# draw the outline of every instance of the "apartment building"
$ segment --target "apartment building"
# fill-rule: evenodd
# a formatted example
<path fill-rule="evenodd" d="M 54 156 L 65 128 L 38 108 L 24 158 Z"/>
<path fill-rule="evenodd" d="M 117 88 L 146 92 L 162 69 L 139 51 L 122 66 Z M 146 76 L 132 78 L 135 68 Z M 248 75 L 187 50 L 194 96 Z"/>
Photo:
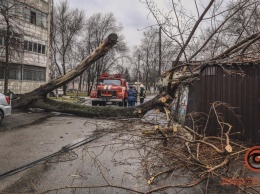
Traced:
<path fill-rule="evenodd" d="M 53 5 L 52 0 L 2 0 L 0 3 L 0 7 L 7 12 L 1 12 L 0 19 L 0 92 L 4 92 L 4 81 L 6 61 L 6 48 L 7 32 L 9 32 L 9 57 L 10 71 L 8 86 L 9 90 L 17 94 L 26 93 L 31 91 L 48 81 L 49 77 L 49 66 L 50 28 L 52 7 Z M 4 14 L 8 14 L 9 18 L 9 29 L 8 27 L 6 18 Z"/>

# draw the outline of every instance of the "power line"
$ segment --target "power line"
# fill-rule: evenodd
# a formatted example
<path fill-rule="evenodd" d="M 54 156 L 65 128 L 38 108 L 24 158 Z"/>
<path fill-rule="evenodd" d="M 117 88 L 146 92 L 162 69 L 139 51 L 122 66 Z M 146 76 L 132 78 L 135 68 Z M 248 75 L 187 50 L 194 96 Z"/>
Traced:
<path fill-rule="evenodd" d="M 63 147 L 58 151 L 54 153 L 37 160 L 34 161 L 25 165 L 19 167 L 6 172 L 0 175 L 0 180 L 5 178 L 23 171 L 36 165 L 39 164 L 44 161 L 59 155 L 63 153 L 65 153 L 79 147 L 91 142 L 105 135 L 107 135 L 103 133 L 98 133 L 100 134 L 93 134 L 79 139 L 74 142 Z"/>

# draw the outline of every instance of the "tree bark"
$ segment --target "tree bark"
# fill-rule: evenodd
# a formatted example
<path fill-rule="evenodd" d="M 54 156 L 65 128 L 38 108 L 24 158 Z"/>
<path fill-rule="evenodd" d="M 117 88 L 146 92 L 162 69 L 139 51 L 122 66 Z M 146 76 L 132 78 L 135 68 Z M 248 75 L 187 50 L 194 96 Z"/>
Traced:
<path fill-rule="evenodd" d="M 10 24 L 7 16 L 5 16 L 5 20 L 7 28 L 5 39 L 5 59 L 6 59 L 5 63 L 5 67 L 4 82 L 4 94 L 6 94 L 7 95 L 9 91 L 8 85 L 9 85 L 10 70 L 9 58 L 10 52 Z"/>
<path fill-rule="evenodd" d="M 159 94 L 151 100 L 146 102 L 141 105 L 133 107 L 121 108 L 123 107 L 111 107 L 87 106 L 78 104 L 74 104 L 65 102 L 60 102 L 46 98 L 42 98 L 37 100 L 38 101 L 33 101 L 30 103 L 30 107 L 35 108 L 41 108 L 46 110 L 47 111 L 52 111 L 66 113 L 74 114 L 74 115 L 87 117 L 104 118 L 136 118 L 141 117 L 148 111 L 156 107 L 160 107 L 162 106 L 171 100 L 172 100 L 171 96 L 166 93 L 167 92 L 161 92 L 163 93 Z M 177 83 L 175 88 L 177 89 Z"/>

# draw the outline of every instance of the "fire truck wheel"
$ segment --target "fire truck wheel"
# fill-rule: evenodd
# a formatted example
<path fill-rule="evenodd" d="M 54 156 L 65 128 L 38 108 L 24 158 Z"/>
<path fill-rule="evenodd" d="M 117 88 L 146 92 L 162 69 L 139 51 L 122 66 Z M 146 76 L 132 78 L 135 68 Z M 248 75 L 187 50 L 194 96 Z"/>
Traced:
<path fill-rule="evenodd" d="M 104 100 L 103 102 L 99 102 L 99 106 L 106 106 L 106 102 Z"/>
<path fill-rule="evenodd" d="M 97 106 L 97 103 L 99 102 L 95 101 L 92 101 L 92 106 Z"/>
<path fill-rule="evenodd" d="M 118 103 L 120 107 L 123 106 L 123 101 Z"/>

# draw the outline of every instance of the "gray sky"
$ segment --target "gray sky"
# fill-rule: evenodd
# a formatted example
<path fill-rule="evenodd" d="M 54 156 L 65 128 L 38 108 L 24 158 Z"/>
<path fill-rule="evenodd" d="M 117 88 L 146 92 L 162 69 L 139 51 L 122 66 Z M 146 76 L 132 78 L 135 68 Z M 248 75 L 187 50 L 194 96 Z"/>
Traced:
<path fill-rule="evenodd" d="M 123 27 L 123 31 L 122 32 L 125 37 L 126 42 L 130 49 L 132 49 L 134 45 L 138 45 L 142 37 L 144 31 L 143 29 L 149 26 L 157 24 L 153 16 L 149 11 L 146 4 L 139 2 L 145 0 L 68 0 L 71 7 L 76 8 L 83 9 L 85 12 L 87 17 L 89 17 L 96 13 L 103 13 L 105 14 L 111 12 L 113 13 L 118 23 L 121 23 Z M 171 0 L 153 0 L 159 8 L 161 12 L 165 13 L 169 13 L 171 5 Z M 190 12 L 191 10 L 194 14 L 195 9 L 196 11 L 195 5 L 193 0 L 181 0 L 182 3 L 186 11 Z M 198 4 L 202 3 L 209 2 L 209 0 L 199 0 Z M 56 3 L 62 0 L 54 0 L 55 4 Z"/>
<path fill-rule="evenodd" d="M 156 22 L 151 14 L 149 16 L 149 12 L 145 5 L 147 4 L 142 3 L 138 0 L 68 0 L 71 7 L 76 8 L 83 9 L 85 12 L 87 17 L 89 17 L 96 13 L 102 12 L 103 13 L 107 13 L 112 12 L 114 15 L 118 23 L 121 23 L 123 27 L 123 31 L 122 32 L 125 37 L 126 42 L 127 40 L 127 44 L 131 49 L 135 45 L 139 44 L 141 38 L 144 30 L 140 30 L 150 25 L 156 24 Z M 164 0 L 159 1 L 164 2 Z"/>

